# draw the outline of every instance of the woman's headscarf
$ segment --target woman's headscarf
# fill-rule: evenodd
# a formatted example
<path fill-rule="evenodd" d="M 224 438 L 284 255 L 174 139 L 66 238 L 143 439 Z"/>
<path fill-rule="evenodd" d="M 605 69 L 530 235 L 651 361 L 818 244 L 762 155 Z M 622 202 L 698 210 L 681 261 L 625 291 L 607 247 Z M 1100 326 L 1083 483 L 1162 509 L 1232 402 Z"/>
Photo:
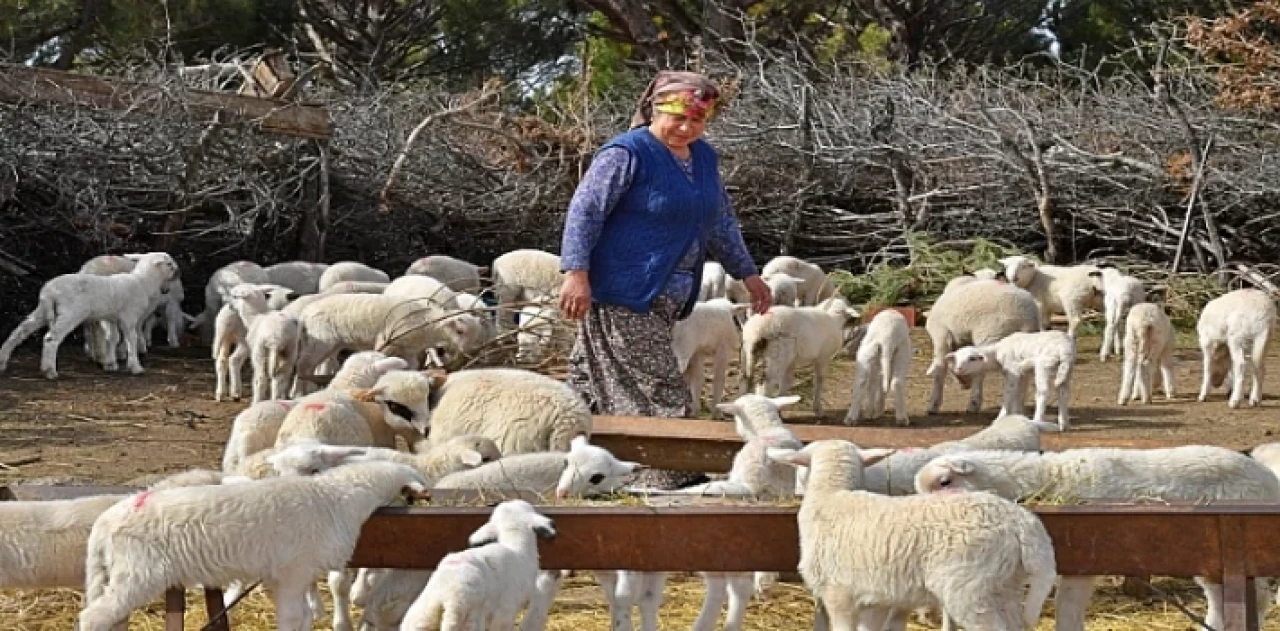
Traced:
<path fill-rule="evenodd" d="M 701 112 L 709 118 L 714 114 L 719 91 L 715 83 L 703 74 L 684 71 L 661 71 L 654 78 L 641 96 L 631 122 L 631 129 L 648 125 L 652 122 L 652 114 L 655 104 L 664 111 L 682 112 L 691 110 Z"/>

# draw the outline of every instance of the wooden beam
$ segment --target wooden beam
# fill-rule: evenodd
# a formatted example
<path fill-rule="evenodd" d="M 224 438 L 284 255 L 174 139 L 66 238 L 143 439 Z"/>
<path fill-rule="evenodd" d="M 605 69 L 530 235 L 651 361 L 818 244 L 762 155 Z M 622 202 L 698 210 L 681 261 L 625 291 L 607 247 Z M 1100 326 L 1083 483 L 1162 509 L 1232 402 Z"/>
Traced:
<path fill-rule="evenodd" d="M 794 571 L 799 561 L 797 507 L 753 505 L 685 506 L 665 507 L 597 506 L 590 507 L 540 506 L 538 510 L 554 520 L 559 537 L 540 545 L 541 567 L 548 569 L 626 569 L 642 571 Z M 1070 575 L 1149 575 L 1221 577 L 1232 564 L 1251 573 L 1280 567 L 1280 547 L 1250 548 L 1252 567 L 1224 558 L 1221 543 L 1235 523 L 1249 524 L 1262 538 L 1264 529 L 1280 533 L 1280 506 L 1236 503 L 1135 505 L 1102 503 L 1076 506 L 1032 506 L 1053 538 L 1059 573 Z M 465 549 L 467 536 L 484 523 L 491 509 L 475 507 L 381 508 L 365 524 L 350 565 L 356 567 L 433 568 L 447 552 Z M 403 547 L 403 541 L 415 541 L 415 546 Z"/>
<path fill-rule="evenodd" d="M 743 444 L 730 421 L 614 416 L 594 416 L 591 442 L 610 451 L 619 458 L 641 462 L 657 468 L 687 471 L 728 472 L 733 456 Z M 982 427 L 920 427 L 898 428 L 789 424 L 788 428 L 802 441 L 838 439 L 852 442 L 864 447 L 924 448 L 944 441 L 961 439 L 980 431 Z M 1145 449 L 1181 446 L 1184 442 L 1158 440 L 1118 439 L 1077 432 L 1042 435 L 1042 448 L 1053 451 L 1090 447 Z"/>
<path fill-rule="evenodd" d="M 36 501 L 59 500 L 110 494 L 125 495 L 134 493 L 142 489 L 135 487 L 119 486 L 14 484 L 6 486 L 0 486 L 0 501 Z"/>
<path fill-rule="evenodd" d="M 156 112 L 164 108 L 164 89 L 152 84 L 122 79 L 87 75 L 13 64 L 0 64 L 0 101 L 12 103 L 34 102 L 71 104 L 88 107 Z M 232 117 L 257 122 L 263 132 L 310 139 L 329 139 L 333 132 L 333 124 L 327 110 L 321 107 L 265 98 L 238 95 L 233 93 L 180 88 L 181 106 L 202 119 L 209 121 L 218 110 Z"/>

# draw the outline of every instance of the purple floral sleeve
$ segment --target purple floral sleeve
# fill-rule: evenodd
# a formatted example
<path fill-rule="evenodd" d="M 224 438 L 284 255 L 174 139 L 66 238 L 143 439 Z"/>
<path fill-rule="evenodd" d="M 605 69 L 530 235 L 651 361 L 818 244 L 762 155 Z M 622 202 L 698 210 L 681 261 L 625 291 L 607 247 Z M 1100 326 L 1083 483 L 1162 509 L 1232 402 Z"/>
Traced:
<path fill-rule="evenodd" d="M 566 215 L 561 248 L 561 271 L 588 270 L 591 253 L 598 240 L 605 220 L 630 185 L 636 169 L 628 150 L 620 147 L 611 147 L 599 152 L 594 158 L 575 192 Z"/>
<path fill-rule="evenodd" d="M 706 243 L 710 255 L 723 266 L 728 274 L 739 280 L 758 274 L 757 268 L 745 243 L 729 196 L 722 185 L 721 194 L 722 200 L 717 220 L 712 227 Z"/>

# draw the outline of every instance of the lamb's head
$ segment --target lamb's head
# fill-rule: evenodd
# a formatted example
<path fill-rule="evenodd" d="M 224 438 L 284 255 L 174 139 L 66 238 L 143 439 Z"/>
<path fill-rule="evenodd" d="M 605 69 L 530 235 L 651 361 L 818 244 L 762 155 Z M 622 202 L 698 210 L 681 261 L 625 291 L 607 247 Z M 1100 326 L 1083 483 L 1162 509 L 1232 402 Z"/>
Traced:
<path fill-rule="evenodd" d="M 962 452 L 954 454 L 943 455 L 933 459 L 918 471 L 915 480 L 916 492 L 922 494 L 940 492 L 952 492 L 989 490 L 990 486 L 984 482 L 984 469 L 982 460 L 973 457 L 971 452 Z"/>
<path fill-rule="evenodd" d="M 562 318 L 559 311 L 550 306 L 536 305 L 525 305 L 517 314 L 518 321 L 517 336 L 517 351 L 516 360 L 522 362 L 532 362 L 541 360 L 545 348 L 551 344 L 551 338 L 555 333 L 555 328 Z"/>
<path fill-rule="evenodd" d="M 314 475 L 350 462 L 367 458 L 367 449 L 363 447 L 330 445 L 312 441 L 298 441 L 281 448 L 266 458 L 279 476 L 302 475 Z"/>
<path fill-rule="evenodd" d="M 809 468 L 807 484 L 809 489 L 843 490 L 854 490 L 863 488 L 863 469 L 891 455 L 895 449 L 862 449 L 850 442 L 842 440 L 818 440 L 810 443 L 801 449 L 782 447 L 770 447 L 766 449 L 767 457 L 775 461 L 793 466 Z"/>
<path fill-rule="evenodd" d="M 801 397 L 794 395 L 771 398 L 752 393 L 741 395 L 731 403 L 721 403 L 716 406 L 719 411 L 733 416 L 737 433 L 746 441 L 767 427 L 781 426 L 783 422 L 779 412 L 781 408 L 798 403 Z"/>
<path fill-rule="evenodd" d="M 973 376 L 984 372 L 999 369 L 993 353 L 987 349 L 978 347 L 968 346 L 946 354 L 943 359 L 943 363 L 954 376 L 960 384 L 962 389 L 970 389 Z"/>
<path fill-rule="evenodd" d="M 567 465 L 558 482 L 556 489 L 556 497 L 560 499 L 607 494 L 615 491 L 622 486 L 631 475 L 649 468 L 641 463 L 619 460 L 608 451 L 600 447 L 589 444 L 587 437 L 579 434 L 572 440 L 570 450 L 567 454 Z"/>
<path fill-rule="evenodd" d="M 557 534 L 552 520 L 536 511 L 532 505 L 523 500 L 510 500 L 497 504 L 491 514 L 489 520 L 470 536 L 468 542 L 470 548 L 497 542 L 502 531 L 510 532 L 526 530 L 530 531 L 540 538 L 553 541 Z"/>
<path fill-rule="evenodd" d="M 336 479 L 352 486 L 367 488 L 384 493 L 383 502 L 388 503 L 397 499 L 402 495 L 408 499 L 428 499 L 430 484 L 422 474 L 409 465 L 377 458 L 353 461 L 320 473 L 319 476 Z"/>
<path fill-rule="evenodd" d="M 1022 255 L 1016 255 L 999 259 L 999 261 L 1004 267 L 1004 275 L 1007 280 L 1019 287 L 1026 288 L 1032 281 L 1036 273 L 1036 262 Z"/>
<path fill-rule="evenodd" d="M 161 280 L 161 293 L 167 293 L 169 289 L 169 283 L 180 278 L 179 268 L 175 260 L 166 252 L 148 252 L 137 257 L 137 264 L 132 272 Z"/>
<path fill-rule="evenodd" d="M 260 313 L 269 310 L 267 293 L 262 287 L 251 284 L 240 284 L 231 288 L 227 293 L 227 301 L 237 313 L 243 315 L 247 311 L 253 313 Z"/>
<path fill-rule="evenodd" d="M 842 313 L 845 317 L 847 326 L 851 323 L 856 323 L 860 317 L 860 313 L 849 305 L 847 301 L 838 296 L 834 296 L 823 301 L 817 306 L 830 313 Z"/>
<path fill-rule="evenodd" d="M 381 376 L 372 388 L 351 391 L 351 397 L 356 400 L 381 405 L 383 412 L 383 416 L 389 426 L 401 430 L 415 429 L 425 434 L 429 428 L 431 410 L 430 406 L 431 390 L 435 382 L 432 376 L 422 372 L 403 370 L 392 370 Z"/>
<path fill-rule="evenodd" d="M 394 370 L 409 370 L 409 364 L 404 359 L 397 357 L 390 357 L 378 351 L 361 351 L 352 354 L 344 362 L 330 383 L 330 389 L 337 383 L 345 388 L 369 388 L 375 385 L 382 376 Z"/>

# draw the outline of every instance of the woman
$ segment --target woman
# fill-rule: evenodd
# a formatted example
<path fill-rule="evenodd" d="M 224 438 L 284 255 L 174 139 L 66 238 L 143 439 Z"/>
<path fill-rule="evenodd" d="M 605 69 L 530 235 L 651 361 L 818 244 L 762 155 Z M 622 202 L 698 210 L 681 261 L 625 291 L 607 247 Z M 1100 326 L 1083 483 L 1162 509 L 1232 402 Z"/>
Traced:
<path fill-rule="evenodd" d="M 721 263 L 729 274 L 744 281 L 756 312 L 763 313 L 770 307 L 770 294 L 746 247 L 730 201 L 719 176 L 717 154 L 701 136 L 717 105 L 718 91 L 708 77 L 690 72 L 662 72 L 657 75 L 640 99 L 630 130 L 610 140 L 598 151 L 576 191 L 566 217 L 561 254 L 561 269 L 565 274 L 558 306 L 567 319 L 582 320 L 570 359 L 569 383 L 584 396 L 595 414 L 688 418 L 698 409 L 683 379 L 671 346 L 671 327 L 690 313 L 698 296 L 703 265 L 708 253 Z M 648 485 L 675 487 L 699 476 L 649 471 L 645 476 Z"/>

